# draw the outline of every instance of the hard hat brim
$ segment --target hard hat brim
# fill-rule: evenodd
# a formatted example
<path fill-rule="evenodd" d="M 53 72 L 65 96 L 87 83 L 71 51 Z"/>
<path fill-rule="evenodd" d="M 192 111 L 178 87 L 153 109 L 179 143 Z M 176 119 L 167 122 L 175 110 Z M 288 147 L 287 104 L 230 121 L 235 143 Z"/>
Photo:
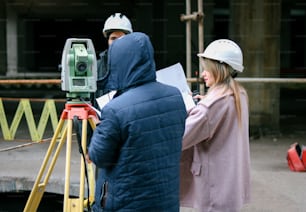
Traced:
<path fill-rule="evenodd" d="M 232 67 L 235 70 L 239 72 L 243 72 L 244 66 L 241 65 L 233 62 L 229 63 L 225 61 L 221 61 L 217 58 L 216 58 L 209 56 L 208 56 L 204 53 L 198 53 L 197 56 L 200 57 L 201 57 L 213 60 L 219 61 L 221 63 L 225 63 Z"/>

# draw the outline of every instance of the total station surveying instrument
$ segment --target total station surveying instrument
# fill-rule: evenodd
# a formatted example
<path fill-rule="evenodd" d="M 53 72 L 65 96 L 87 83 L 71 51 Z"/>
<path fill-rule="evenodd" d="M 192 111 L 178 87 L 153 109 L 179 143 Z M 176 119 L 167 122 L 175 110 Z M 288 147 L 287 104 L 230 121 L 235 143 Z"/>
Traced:
<path fill-rule="evenodd" d="M 94 119 L 98 119 L 95 111 L 91 106 L 90 97 L 91 93 L 95 92 L 97 88 L 96 84 L 97 74 L 97 64 L 95 52 L 93 44 L 90 39 L 85 39 L 69 38 L 66 41 L 62 55 L 61 66 L 61 89 L 66 92 L 67 101 L 64 109 L 61 115 L 60 120 L 53 136 L 41 167 L 23 212 L 31 212 L 36 211 L 39 205 L 61 149 L 66 141 L 65 187 L 64 190 L 64 200 L 63 211 L 82 211 L 86 208 L 90 211 L 90 206 L 94 200 L 94 174 L 92 163 L 87 163 L 85 158 L 87 143 L 87 126 L 88 122 L 93 130 L 95 127 Z M 82 123 L 81 134 L 78 139 L 79 150 L 81 154 L 80 161 L 79 194 L 79 198 L 70 198 L 70 187 L 71 157 L 72 139 L 73 123 Z M 87 182 L 87 192 L 88 198 L 84 198 L 85 192 L 85 179 Z"/>

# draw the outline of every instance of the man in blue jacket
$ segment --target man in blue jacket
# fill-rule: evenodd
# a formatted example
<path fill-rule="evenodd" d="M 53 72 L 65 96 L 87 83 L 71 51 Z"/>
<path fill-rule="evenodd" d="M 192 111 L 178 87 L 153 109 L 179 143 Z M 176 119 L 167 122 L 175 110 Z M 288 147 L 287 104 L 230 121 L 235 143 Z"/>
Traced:
<path fill-rule="evenodd" d="M 88 151 L 89 157 L 99 169 L 99 173 L 96 185 L 94 211 L 160 211 L 175 212 L 179 211 L 179 167 L 182 137 L 184 133 L 186 113 L 185 106 L 180 91 L 176 88 L 157 82 L 153 48 L 148 36 L 143 33 L 135 32 L 122 37 L 113 42 L 109 49 L 108 65 L 110 74 L 108 79 L 111 90 L 116 90 L 117 92 L 113 99 L 101 110 L 101 122 L 94 131 Z"/>

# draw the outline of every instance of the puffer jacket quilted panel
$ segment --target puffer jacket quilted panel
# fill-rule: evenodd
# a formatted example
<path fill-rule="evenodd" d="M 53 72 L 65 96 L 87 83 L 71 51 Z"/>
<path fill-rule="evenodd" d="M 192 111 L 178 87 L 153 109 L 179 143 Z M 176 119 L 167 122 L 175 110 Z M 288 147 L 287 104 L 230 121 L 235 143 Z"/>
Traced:
<path fill-rule="evenodd" d="M 133 60 L 134 66 L 129 66 L 124 62 L 119 65 L 117 60 L 110 59 L 110 68 L 111 80 L 120 79 L 120 86 L 116 88 L 120 93 L 103 108 L 101 122 L 96 128 L 89 147 L 89 155 L 91 159 L 100 169 L 96 187 L 95 203 L 94 207 L 96 211 L 123 211 L 179 211 L 179 164 L 181 152 L 181 144 L 185 126 L 186 112 L 184 102 L 178 89 L 159 83 L 155 81 L 155 64 L 153 59 L 149 64 L 146 57 L 152 57 L 152 49 L 148 40 L 143 43 L 139 36 L 143 34 L 133 33 L 119 40 L 129 47 L 133 46 L 133 51 L 120 59 Z M 118 51 L 116 44 L 120 46 L 116 40 L 109 51 L 110 57 Z"/>

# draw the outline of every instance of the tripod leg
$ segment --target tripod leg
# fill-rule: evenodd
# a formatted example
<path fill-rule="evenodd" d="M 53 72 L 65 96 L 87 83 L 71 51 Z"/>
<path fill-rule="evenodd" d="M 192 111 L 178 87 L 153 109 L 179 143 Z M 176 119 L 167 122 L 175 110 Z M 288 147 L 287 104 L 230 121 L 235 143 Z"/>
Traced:
<path fill-rule="evenodd" d="M 88 164 L 88 170 L 89 186 L 89 200 L 92 204 L 95 200 L 95 193 L 96 183 L 94 169 L 94 165 L 95 164 L 92 163 Z M 89 118 L 88 121 L 92 129 L 92 130 L 96 129 L 96 124 L 93 119 L 94 118 Z"/>
<path fill-rule="evenodd" d="M 68 120 L 68 131 L 67 142 L 66 163 L 66 175 L 64 203 L 64 211 L 78 211 L 82 212 L 83 211 L 85 206 L 87 206 L 88 202 L 84 201 L 85 191 L 84 193 L 85 187 L 85 172 L 88 170 L 85 170 L 85 157 L 87 146 L 87 119 L 83 119 L 82 122 L 82 126 L 81 139 L 79 148 L 81 148 L 80 153 L 82 154 L 80 164 L 81 164 L 80 169 L 80 176 L 79 197 L 77 198 L 69 198 L 69 188 L 70 180 L 69 182 L 70 172 L 70 163 L 71 151 L 69 151 L 71 148 L 71 143 L 72 141 L 70 137 L 70 130 L 72 133 L 72 120 Z M 90 188 L 93 189 L 94 191 L 94 188 Z"/>
<path fill-rule="evenodd" d="M 89 118 L 88 121 L 93 131 L 96 127 L 96 124 L 93 119 L 94 118 Z"/>
<path fill-rule="evenodd" d="M 85 183 L 85 171 L 88 171 L 86 170 L 85 169 L 85 162 L 84 164 L 85 158 L 82 158 L 82 156 L 81 155 L 81 160 L 80 177 L 80 189 L 79 187 L 80 199 L 81 197 L 80 201 L 82 209 L 83 210 L 84 193 Z M 81 147 L 83 151 L 82 151 L 84 155 L 83 156 L 83 157 L 85 157 L 87 146 L 87 119 L 83 119 L 82 122 L 82 132 Z"/>
<path fill-rule="evenodd" d="M 41 167 L 33 187 L 24 209 L 24 212 L 28 212 L 37 211 L 37 209 L 40 203 L 50 176 L 52 172 L 59 154 L 64 142 L 66 136 L 67 130 L 67 128 L 64 130 L 61 138 L 60 141 L 57 146 L 56 152 L 55 152 L 51 162 L 48 170 L 45 176 L 43 183 L 40 183 L 46 168 L 49 160 L 54 149 L 57 141 L 57 139 L 62 130 L 62 128 L 64 124 L 64 119 L 60 119 L 60 120 L 56 129 L 54 136 L 53 136 L 48 149 Z"/>
<path fill-rule="evenodd" d="M 65 175 L 65 180 L 64 199 L 64 206 L 63 210 L 64 212 L 71 211 L 71 206 L 74 207 L 79 207 L 74 204 L 72 206 L 72 203 L 69 198 L 70 192 L 70 180 L 71 166 L 70 162 L 71 158 L 72 137 L 72 132 L 73 124 L 72 119 L 68 119 L 67 124 L 67 133 L 66 152 L 66 156 Z"/>
<path fill-rule="evenodd" d="M 92 203 L 94 202 L 95 188 L 95 180 L 94 165 L 93 163 L 89 163 L 87 167 L 89 182 L 89 199 L 90 203 Z M 88 121 L 93 131 L 96 127 L 96 125 L 93 119 L 94 118 L 89 118 Z"/>
<path fill-rule="evenodd" d="M 94 202 L 95 186 L 95 176 L 93 163 L 88 163 L 87 168 L 89 183 L 89 195 L 88 199 L 84 201 L 84 207 L 87 206 L 88 202 L 87 202 L 88 200 L 90 205 Z"/>

